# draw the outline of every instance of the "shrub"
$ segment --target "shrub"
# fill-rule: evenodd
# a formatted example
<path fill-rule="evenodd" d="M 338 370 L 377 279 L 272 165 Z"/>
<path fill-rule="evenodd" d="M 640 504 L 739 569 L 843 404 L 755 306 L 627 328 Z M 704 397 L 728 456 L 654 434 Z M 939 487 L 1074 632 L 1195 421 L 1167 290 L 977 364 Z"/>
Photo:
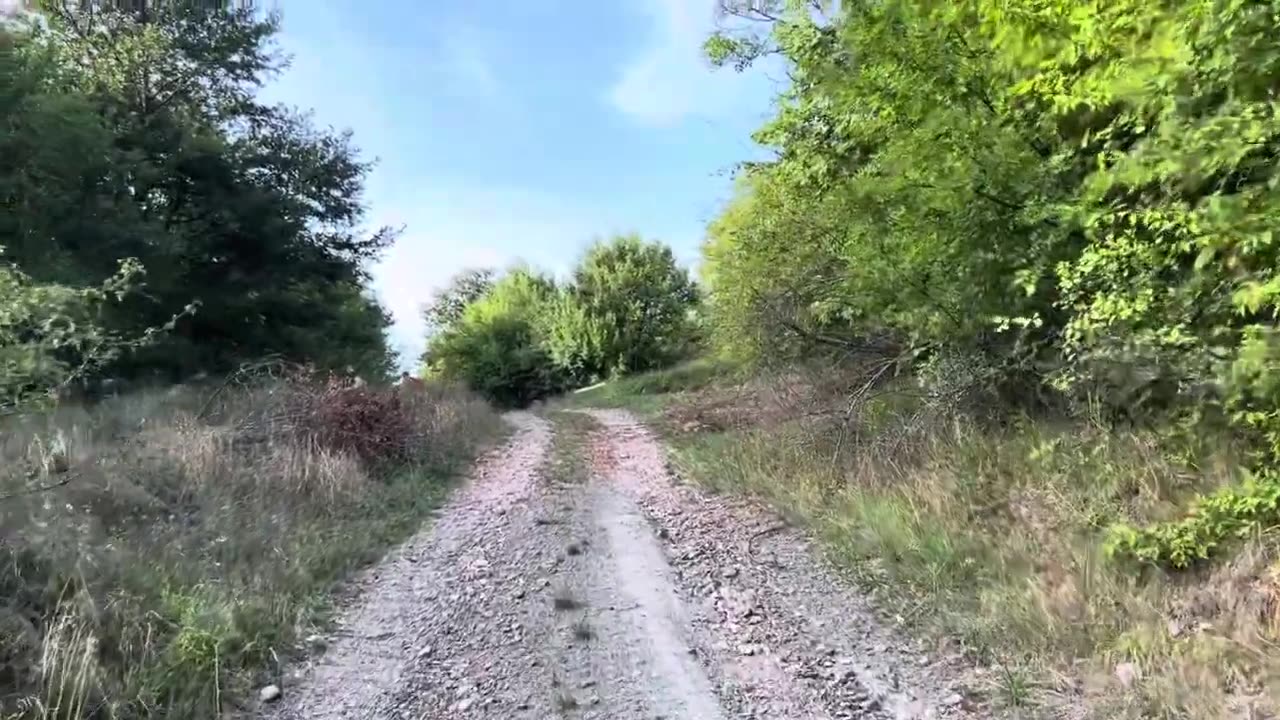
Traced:
<path fill-rule="evenodd" d="M 424 450 L 422 432 L 418 427 L 416 409 L 410 396 L 391 388 L 352 384 L 344 380 L 332 377 L 326 381 L 309 380 L 291 385 L 287 406 L 291 429 L 299 441 L 341 454 L 350 454 L 372 469 L 406 464 L 418 458 Z"/>
<path fill-rule="evenodd" d="M 464 383 L 474 391 L 502 406 L 517 407 L 562 389 L 566 383 L 566 374 L 552 362 L 545 340 L 542 316 L 556 297 L 556 287 L 549 279 L 528 270 L 517 270 L 497 281 L 489 292 L 467 306 L 457 321 L 430 339 L 425 357 L 429 374 Z"/>
<path fill-rule="evenodd" d="M 1228 486 L 1196 501 L 1187 516 L 1176 521 L 1156 523 L 1140 528 L 1122 524 L 1111 527 L 1105 545 L 1106 552 L 1113 557 L 1138 561 L 1175 569 L 1183 569 L 1218 554 L 1226 544 L 1247 539 L 1264 527 L 1280 522 L 1280 476 L 1271 473 L 1248 478 L 1238 486 Z"/>

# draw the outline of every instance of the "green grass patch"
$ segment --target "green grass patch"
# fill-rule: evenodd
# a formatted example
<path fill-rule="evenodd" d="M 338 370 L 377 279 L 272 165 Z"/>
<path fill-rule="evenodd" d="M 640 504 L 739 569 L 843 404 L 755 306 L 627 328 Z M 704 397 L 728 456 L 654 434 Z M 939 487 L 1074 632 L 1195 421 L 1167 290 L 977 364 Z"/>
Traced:
<path fill-rule="evenodd" d="M 591 416 L 583 412 L 560 410 L 554 410 L 549 413 L 549 418 L 554 424 L 554 434 L 551 452 L 545 475 L 549 482 L 578 485 L 585 484 L 590 480 L 591 464 L 591 443 L 592 435 L 601 429 L 599 423 Z"/>
<path fill-rule="evenodd" d="M 651 414 L 659 411 L 677 394 L 699 390 L 741 374 L 740 365 L 712 359 L 697 359 L 670 368 L 614 379 L 588 389 L 570 393 L 560 398 L 557 402 L 568 407 L 615 407 L 624 408 L 643 414 Z"/>

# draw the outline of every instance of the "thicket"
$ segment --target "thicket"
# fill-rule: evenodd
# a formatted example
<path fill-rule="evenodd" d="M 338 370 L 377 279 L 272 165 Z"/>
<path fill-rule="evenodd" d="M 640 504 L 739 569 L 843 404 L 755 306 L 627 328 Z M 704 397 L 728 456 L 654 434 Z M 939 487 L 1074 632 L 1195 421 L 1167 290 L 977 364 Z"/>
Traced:
<path fill-rule="evenodd" d="M 927 374 L 937 383 L 975 387 L 1032 411 L 1087 409 L 1106 418 L 1162 428 L 1167 435 L 1229 437 L 1248 446 L 1252 481 L 1205 501 L 1179 527 L 1117 528 L 1110 548 L 1123 555 L 1179 567 L 1209 555 L 1227 539 L 1276 522 L 1274 462 L 1280 458 L 1280 345 L 1277 334 L 1280 127 L 1274 87 L 1280 67 L 1280 3 L 1203 0 L 1157 3 L 1129 0 L 1104 3 L 895 0 L 845 3 L 722 3 L 730 13 L 766 22 L 768 33 L 721 33 L 706 44 L 713 61 L 741 69 L 763 58 L 782 58 L 792 80 L 772 118 L 754 137 L 776 155 L 742 167 L 736 197 L 711 227 L 705 249 L 713 331 L 725 353 L 755 360 L 804 357 L 819 351 L 875 358 L 880 367 Z"/>
<path fill-rule="evenodd" d="M 593 244 L 576 266 L 569 281 L 562 284 L 530 268 L 517 268 L 495 279 L 491 271 L 469 271 L 459 274 L 424 310 L 430 335 L 423 363 L 428 375 L 460 381 L 502 406 L 519 406 L 566 389 L 627 373 L 666 366 L 689 355 L 698 342 L 694 314 L 699 293 L 685 270 L 678 265 L 669 247 L 634 236 L 620 236 Z"/>

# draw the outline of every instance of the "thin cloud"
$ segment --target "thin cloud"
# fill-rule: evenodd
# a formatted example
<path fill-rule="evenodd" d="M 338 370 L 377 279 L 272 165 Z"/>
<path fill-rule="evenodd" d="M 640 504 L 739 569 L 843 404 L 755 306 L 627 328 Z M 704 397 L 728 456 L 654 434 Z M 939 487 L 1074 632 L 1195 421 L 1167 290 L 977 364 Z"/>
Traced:
<path fill-rule="evenodd" d="M 740 109 L 759 81 L 758 77 L 713 68 L 703 55 L 703 42 L 717 27 L 712 3 L 701 0 L 637 0 L 650 23 L 648 47 L 621 68 L 618 78 L 608 90 L 607 100 L 617 110 L 644 124 L 655 126 L 671 126 L 691 117 L 712 119 Z"/>
<path fill-rule="evenodd" d="M 492 98 L 501 95 L 503 87 L 497 72 L 492 44 L 480 33 L 472 29 L 459 29 L 444 34 L 438 50 L 438 71 L 453 88 L 463 94 L 479 97 Z"/>

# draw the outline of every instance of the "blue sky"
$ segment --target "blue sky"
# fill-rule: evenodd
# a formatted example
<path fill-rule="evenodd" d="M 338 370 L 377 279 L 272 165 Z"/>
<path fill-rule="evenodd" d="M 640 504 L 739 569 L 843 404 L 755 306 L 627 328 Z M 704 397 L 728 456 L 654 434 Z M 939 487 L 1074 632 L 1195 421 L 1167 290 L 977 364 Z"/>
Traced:
<path fill-rule="evenodd" d="M 264 90 L 267 98 L 314 110 L 317 124 L 352 129 L 365 156 L 379 159 L 366 190 L 370 225 L 406 225 L 405 234 L 374 270 L 375 290 L 396 317 L 392 343 L 409 362 L 421 351 L 423 330 L 418 310 L 434 289 L 464 267 L 506 265 L 519 259 L 562 274 L 594 237 L 632 231 L 670 243 L 685 263 L 695 262 L 704 227 L 730 194 L 732 165 L 759 154 L 748 136 L 769 115 L 779 78 L 758 70 L 744 75 L 710 69 L 700 55 L 701 41 L 715 27 L 714 0 L 501 0 L 438 3 L 419 0 L 278 0 L 284 18 L 280 48 L 293 57 L 292 66 Z"/>

